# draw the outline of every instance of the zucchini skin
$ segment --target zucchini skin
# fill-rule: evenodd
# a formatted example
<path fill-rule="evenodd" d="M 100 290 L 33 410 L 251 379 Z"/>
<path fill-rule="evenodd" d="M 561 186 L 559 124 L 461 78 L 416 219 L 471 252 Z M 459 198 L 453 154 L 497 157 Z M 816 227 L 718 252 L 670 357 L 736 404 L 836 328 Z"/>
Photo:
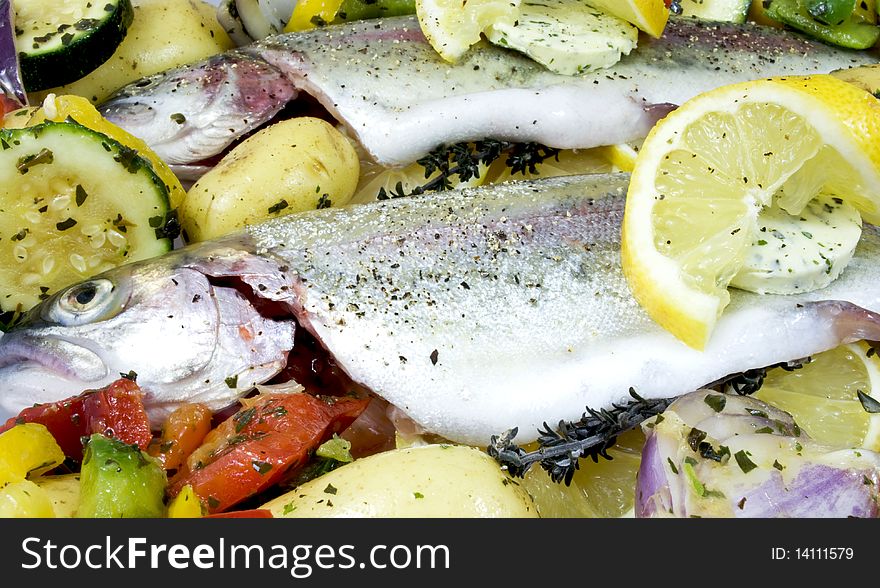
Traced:
<path fill-rule="evenodd" d="M 30 92 L 43 90 L 71 83 L 83 77 L 111 58 L 126 34 L 133 20 L 134 12 L 130 0 L 119 0 L 116 10 L 91 33 L 76 40 L 59 50 L 34 52 L 20 51 L 19 55 L 22 77 L 25 88 Z"/>
<path fill-rule="evenodd" d="M 113 138 L 92 129 L 80 123 L 74 117 L 70 117 L 62 122 L 47 120 L 30 127 L 0 129 L 0 148 L 5 148 L 9 144 L 17 145 L 17 137 L 22 134 L 30 134 L 37 137 L 48 130 L 58 130 L 62 132 L 78 133 L 95 141 L 105 144 L 108 152 L 114 153 L 113 157 L 117 162 L 126 167 L 129 173 L 136 173 L 142 168 L 148 170 L 150 181 L 154 186 L 161 199 L 161 203 L 167 210 L 171 209 L 169 194 L 169 188 L 156 173 L 151 163 L 136 151 Z M 171 240 L 167 238 L 170 250 Z"/>

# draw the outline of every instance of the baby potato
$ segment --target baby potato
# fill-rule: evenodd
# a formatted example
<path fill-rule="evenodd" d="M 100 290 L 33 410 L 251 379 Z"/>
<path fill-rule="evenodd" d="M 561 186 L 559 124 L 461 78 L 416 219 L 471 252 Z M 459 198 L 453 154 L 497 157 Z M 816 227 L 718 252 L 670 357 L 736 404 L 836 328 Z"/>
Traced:
<path fill-rule="evenodd" d="M 56 517 L 61 518 L 73 518 L 79 503 L 80 487 L 80 474 L 64 474 L 62 475 L 41 476 L 34 478 L 33 482 L 44 491 L 51 503 Z"/>
<path fill-rule="evenodd" d="M 302 117 L 279 122 L 256 133 L 231 150 L 216 166 L 193 185 L 179 210 L 181 226 L 189 242 L 208 240 L 234 231 L 245 226 L 291 213 L 347 204 L 353 195 L 359 179 L 359 160 L 350 142 L 331 125 L 317 118 Z"/>
<path fill-rule="evenodd" d="M 58 94 L 78 94 L 97 104 L 121 87 L 146 76 L 203 59 L 232 48 L 234 45 L 216 19 L 215 8 L 201 0 L 133 0 L 134 16 L 133 21 L 125 37 L 110 59 L 84 77 L 68 85 L 35 94 L 34 98 L 39 102 L 49 91 Z"/>
<path fill-rule="evenodd" d="M 301 485 L 294 490 L 265 504 L 262 508 L 269 509 L 275 517 L 301 518 L 322 517 L 412 517 L 421 518 L 444 517 L 460 518 L 471 517 L 532 518 L 538 516 L 531 498 L 521 486 L 506 474 L 492 458 L 476 448 L 450 445 L 427 445 L 389 451 L 357 460 Z"/>
<path fill-rule="evenodd" d="M 55 514 L 51 500 L 46 492 L 29 479 L 8 483 L 0 491 L 0 518 L 54 518 Z"/>

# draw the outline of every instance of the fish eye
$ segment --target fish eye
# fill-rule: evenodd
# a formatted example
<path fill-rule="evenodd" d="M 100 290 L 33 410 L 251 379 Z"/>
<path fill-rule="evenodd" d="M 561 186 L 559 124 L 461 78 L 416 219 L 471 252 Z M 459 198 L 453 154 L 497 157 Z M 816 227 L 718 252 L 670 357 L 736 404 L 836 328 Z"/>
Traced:
<path fill-rule="evenodd" d="M 73 286 L 61 292 L 56 296 L 43 314 L 45 320 L 65 326 L 72 326 L 106 320 L 115 316 L 122 310 L 128 301 L 128 296 L 110 280 L 101 278 L 87 281 Z"/>
<path fill-rule="evenodd" d="M 93 301 L 97 293 L 97 286 L 92 283 L 88 283 L 70 294 L 77 305 L 84 306 Z"/>

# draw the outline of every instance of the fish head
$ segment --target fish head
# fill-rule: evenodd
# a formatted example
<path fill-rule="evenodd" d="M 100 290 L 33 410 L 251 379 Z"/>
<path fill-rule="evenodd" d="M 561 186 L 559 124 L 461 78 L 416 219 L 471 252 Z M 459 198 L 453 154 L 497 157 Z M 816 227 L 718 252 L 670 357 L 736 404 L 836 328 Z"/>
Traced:
<path fill-rule="evenodd" d="M 233 51 L 212 57 L 200 63 L 158 73 L 130 84 L 109 98 L 99 108 L 102 116 L 143 140 L 169 165 L 189 165 L 219 154 L 237 138 L 267 122 L 298 94 L 288 77 L 266 62 L 239 51 Z"/>
<path fill-rule="evenodd" d="M 248 253 L 228 248 L 185 250 L 155 260 L 122 266 L 61 290 L 30 310 L 14 328 L 0 338 L 0 417 L 8 417 L 33 404 L 57 401 L 107 384 L 132 371 L 144 394 L 144 403 L 151 417 L 162 418 L 183 402 L 204 402 L 216 411 L 232 403 L 255 384 L 268 379 L 285 367 L 287 354 L 293 345 L 294 322 L 263 317 L 244 289 L 214 276 L 229 276 L 252 257 Z"/>

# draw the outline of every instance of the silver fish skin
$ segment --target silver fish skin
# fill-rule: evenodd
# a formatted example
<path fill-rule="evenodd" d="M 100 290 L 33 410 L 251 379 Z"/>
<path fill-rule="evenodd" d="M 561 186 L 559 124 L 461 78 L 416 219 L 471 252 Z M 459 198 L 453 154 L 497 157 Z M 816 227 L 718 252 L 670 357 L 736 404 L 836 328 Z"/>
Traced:
<path fill-rule="evenodd" d="M 296 90 L 313 96 L 360 142 L 376 161 L 389 166 L 409 164 L 439 145 L 488 138 L 522 142 L 535 141 L 557 148 L 584 148 L 641 140 L 660 117 L 695 95 L 722 85 L 770 76 L 819 73 L 876 62 L 875 55 L 838 49 L 785 31 L 751 25 L 709 23 L 693 19 L 671 19 L 661 39 L 641 38 L 637 48 L 612 68 L 580 76 L 559 75 L 513 51 L 481 42 L 454 65 L 443 61 L 426 41 L 414 16 L 325 27 L 308 32 L 277 35 L 213 59 L 213 63 L 188 66 L 125 87 L 101 107 L 103 116 L 145 140 L 170 164 L 188 164 L 218 154 L 234 140 L 265 122 L 245 109 L 222 113 L 224 119 L 246 121 L 232 126 L 212 125 L 202 131 L 200 92 L 208 92 L 226 73 L 214 73 L 219 69 L 233 71 L 238 61 L 265 60 L 284 75 Z M 243 74 L 226 86 L 244 95 Z M 182 95 L 172 95 L 183 79 L 189 91 Z M 186 116 L 185 124 L 171 124 L 175 112 Z M 222 106 L 237 107 L 244 100 L 229 100 Z M 277 94 L 278 109 L 286 102 L 285 93 Z"/>
<path fill-rule="evenodd" d="M 630 386 L 644 397 L 680 396 L 732 373 L 806 357 L 850 340 L 880 338 L 880 233 L 868 225 L 851 263 L 838 280 L 824 290 L 795 296 L 762 296 L 736 291 L 704 353 L 688 347 L 655 324 L 631 297 L 619 264 L 620 230 L 628 175 L 618 174 L 520 182 L 287 216 L 219 241 L 177 251 L 161 258 L 109 272 L 102 277 L 123 288 L 131 281 L 157 281 L 151 272 L 191 271 L 209 284 L 235 279 L 249 294 L 273 302 L 318 338 L 339 366 L 356 382 L 388 400 L 428 430 L 454 441 L 485 445 L 491 436 L 518 426 L 521 440 L 534 439 L 541 424 L 579 418 L 587 406 L 597 409 L 627 399 Z M 140 369 L 126 362 L 113 362 L 113 371 L 134 369 L 151 402 L 155 375 L 161 375 L 162 405 L 208 398 L 216 405 L 233 402 L 242 391 L 217 386 L 201 392 L 195 384 L 171 393 L 175 373 L 234 375 L 221 351 L 213 357 L 219 368 L 197 367 L 186 354 L 160 353 L 158 331 L 175 332 L 199 321 L 186 297 L 171 297 L 164 289 L 152 286 L 155 299 L 126 307 L 108 321 L 93 320 L 76 329 L 48 323 L 54 307 L 76 290 L 63 292 L 31 312 L 31 318 L 0 340 L 2 405 L 10 412 L 56 394 L 55 382 L 81 370 L 75 352 L 41 359 L 59 340 L 103 357 L 113 348 L 124 348 L 140 360 Z M 245 298 L 235 297 L 236 311 L 259 320 Z M 235 316 L 216 302 L 230 332 L 236 329 Z M 43 374 L 48 382 L 37 397 L 30 397 Z M 263 318 L 265 324 L 282 329 L 287 322 Z M 276 350 L 289 341 L 285 330 Z M 9 360 L 11 348 L 21 361 Z M 191 346 L 209 345 L 193 338 Z"/>

